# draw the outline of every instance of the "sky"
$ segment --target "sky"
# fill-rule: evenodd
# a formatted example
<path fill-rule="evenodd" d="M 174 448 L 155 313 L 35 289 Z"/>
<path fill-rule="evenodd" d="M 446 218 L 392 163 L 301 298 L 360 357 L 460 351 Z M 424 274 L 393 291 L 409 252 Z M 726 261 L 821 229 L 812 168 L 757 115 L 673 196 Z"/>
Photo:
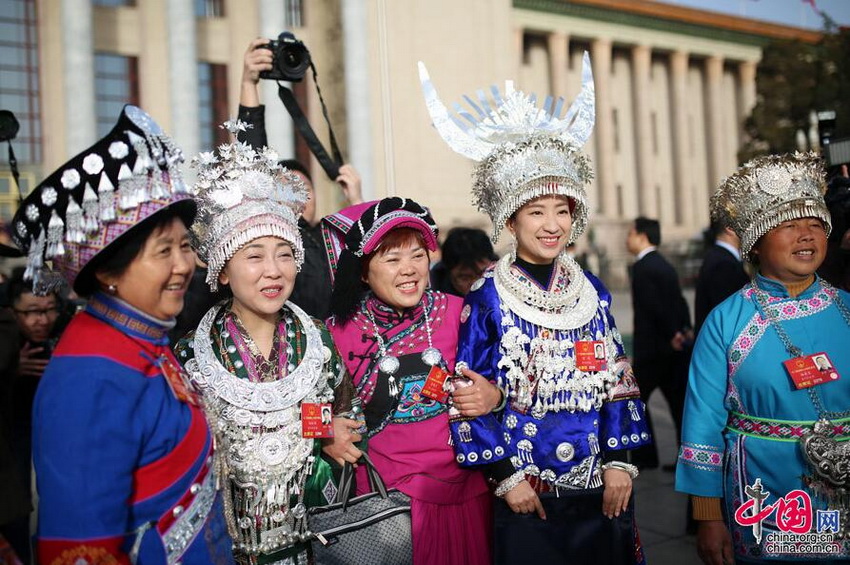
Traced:
<path fill-rule="evenodd" d="M 825 11 L 837 24 L 844 26 L 850 26 L 850 0 L 692 0 L 660 0 L 666 3 L 724 13 L 748 18 L 813 29 L 822 29 L 822 19 L 814 9 Z M 815 8 L 811 7 L 814 2 Z"/>

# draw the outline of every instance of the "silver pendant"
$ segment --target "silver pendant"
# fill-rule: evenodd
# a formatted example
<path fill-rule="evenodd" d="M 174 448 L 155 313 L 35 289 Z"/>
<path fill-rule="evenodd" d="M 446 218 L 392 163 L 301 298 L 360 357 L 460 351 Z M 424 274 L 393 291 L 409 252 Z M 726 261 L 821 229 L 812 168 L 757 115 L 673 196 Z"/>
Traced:
<path fill-rule="evenodd" d="M 396 373 L 400 367 L 400 363 L 397 357 L 390 355 L 384 355 L 379 359 L 378 364 L 379 370 L 384 373 L 388 375 L 392 375 Z"/>
<path fill-rule="evenodd" d="M 437 349 L 433 347 L 429 347 L 422 352 L 421 357 L 422 361 L 427 365 L 432 366 L 438 365 L 442 359 L 441 352 Z"/>

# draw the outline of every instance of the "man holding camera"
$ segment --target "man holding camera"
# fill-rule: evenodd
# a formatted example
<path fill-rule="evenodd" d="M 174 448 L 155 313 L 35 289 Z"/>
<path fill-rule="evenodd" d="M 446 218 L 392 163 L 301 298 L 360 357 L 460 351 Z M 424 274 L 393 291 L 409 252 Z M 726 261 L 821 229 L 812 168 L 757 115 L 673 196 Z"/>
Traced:
<path fill-rule="evenodd" d="M 310 198 L 299 221 L 299 226 L 303 240 L 305 257 L 302 269 L 297 278 L 291 300 L 312 316 L 322 319 L 327 318 L 332 286 L 329 266 L 316 213 L 316 193 L 306 166 L 294 160 L 287 160 L 280 163 L 299 175 L 304 182 L 310 194 Z M 270 40 L 258 37 L 249 44 L 243 59 L 243 70 L 240 94 L 239 119 L 252 126 L 239 134 L 238 139 L 258 149 L 267 145 L 265 125 L 265 106 L 260 104 L 258 86 L 261 74 L 273 70 L 274 52 L 268 48 Z M 343 164 L 339 169 L 339 174 L 334 180 L 341 188 L 348 205 L 362 203 L 360 176 L 351 164 Z"/>

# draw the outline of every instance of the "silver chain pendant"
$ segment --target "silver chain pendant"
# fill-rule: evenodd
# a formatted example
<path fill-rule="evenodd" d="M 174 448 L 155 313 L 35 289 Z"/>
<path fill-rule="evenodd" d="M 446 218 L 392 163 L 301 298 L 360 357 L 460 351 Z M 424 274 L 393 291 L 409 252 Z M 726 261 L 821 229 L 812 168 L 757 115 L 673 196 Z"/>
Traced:
<path fill-rule="evenodd" d="M 421 354 L 421 358 L 423 362 L 427 365 L 432 366 L 436 366 L 441 362 L 442 358 L 441 352 L 437 349 L 433 347 L 427 347 Z"/>
<path fill-rule="evenodd" d="M 385 374 L 389 375 L 393 375 L 398 371 L 400 367 L 400 363 L 397 357 L 390 355 L 384 355 L 379 359 L 378 364 L 379 370 Z"/>

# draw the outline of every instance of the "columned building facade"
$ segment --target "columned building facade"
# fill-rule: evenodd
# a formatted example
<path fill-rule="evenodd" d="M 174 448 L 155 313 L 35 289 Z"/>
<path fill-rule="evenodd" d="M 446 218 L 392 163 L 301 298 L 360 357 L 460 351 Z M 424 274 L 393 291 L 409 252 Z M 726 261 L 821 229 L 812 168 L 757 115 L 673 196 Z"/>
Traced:
<path fill-rule="evenodd" d="M 488 228 L 488 222 L 468 202 L 472 164 L 448 149 L 430 125 L 419 86 L 416 63 L 424 60 L 441 97 L 449 105 L 465 94 L 512 78 L 523 91 L 572 99 L 579 92 L 582 53 L 591 54 L 597 96 L 595 133 L 585 149 L 594 164 L 595 178 L 589 191 L 592 213 L 591 227 L 578 249 L 592 249 L 607 260 L 597 268 L 614 285 L 625 281 L 624 237 L 630 221 L 639 214 L 660 219 L 667 242 L 685 242 L 708 225 L 708 198 L 720 180 L 734 170 L 743 136 L 742 123 L 756 101 L 755 76 L 764 45 L 777 37 L 817 42 L 818 33 L 644 0 L 135 0 L 0 0 L 5 39 L 0 47 L 0 106 L 18 113 L 23 128 L 16 141 L 26 192 L 49 171 L 105 133 L 124 103 L 140 104 L 170 133 L 188 156 L 222 142 L 224 133 L 216 125 L 236 113 L 244 52 L 251 39 L 291 29 L 312 53 L 331 121 L 346 158 L 363 174 L 365 198 L 405 194 L 429 206 L 443 229 L 462 224 Z M 260 81 L 270 143 L 281 155 L 307 157 L 278 98 L 275 83 Z M 294 89 L 321 140 L 328 138 L 311 76 Z M 311 159 L 320 213 L 334 212 L 342 202 L 340 192 Z M 0 166 L 0 217 L 8 218 L 15 205 L 7 167 Z"/>

